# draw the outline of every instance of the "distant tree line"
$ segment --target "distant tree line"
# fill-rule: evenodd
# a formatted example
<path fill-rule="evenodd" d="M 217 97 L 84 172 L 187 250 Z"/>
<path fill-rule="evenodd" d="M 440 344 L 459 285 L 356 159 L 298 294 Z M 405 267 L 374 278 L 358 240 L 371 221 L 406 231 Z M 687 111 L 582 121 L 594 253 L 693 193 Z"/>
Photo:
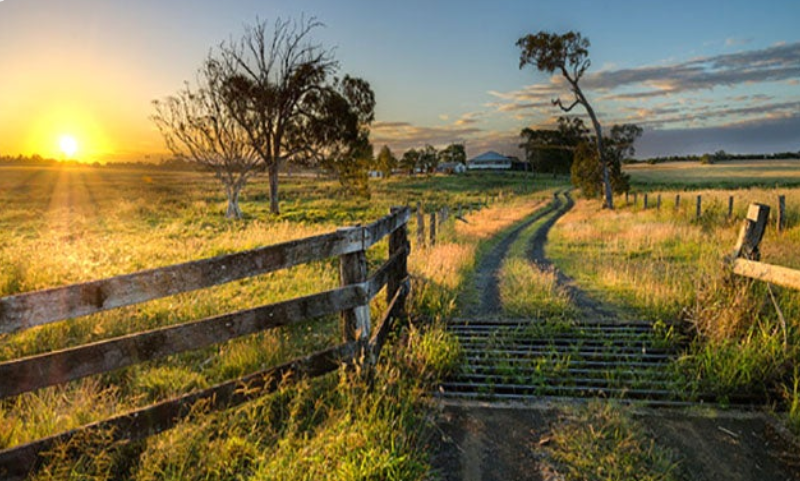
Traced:
<path fill-rule="evenodd" d="M 690 161 L 697 161 L 708 164 L 718 161 L 733 160 L 771 160 L 800 159 L 800 151 L 794 152 L 782 152 L 766 154 L 762 153 L 758 154 L 737 154 L 729 153 L 723 150 L 712 153 L 708 153 L 697 155 L 680 155 L 652 157 L 644 159 L 629 160 L 629 162 L 646 162 L 652 164 L 667 162 Z"/>
<path fill-rule="evenodd" d="M 406 150 L 399 160 L 398 168 L 405 173 L 412 175 L 419 173 L 429 174 L 435 172 L 440 164 L 447 164 L 466 163 L 466 153 L 465 146 L 460 143 L 453 143 L 438 151 L 434 146 L 428 144 L 421 148 L 413 148 Z"/>
<path fill-rule="evenodd" d="M 11 166 L 29 166 L 52 167 L 62 167 L 66 166 L 73 167 L 109 168 L 154 171 L 201 171 L 202 169 L 195 164 L 181 159 L 175 158 L 164 159 L 158 162 L 140 161 L 113 161 L 102 163 L 96 161 L 90 163 L 72 159 L 68 160 L 62 160 L 44 157 L 38 154 L 34 154 L 29 156 L 20 155 L 14 156 L 4 156 L 0 155 L 0 165 Z"/>

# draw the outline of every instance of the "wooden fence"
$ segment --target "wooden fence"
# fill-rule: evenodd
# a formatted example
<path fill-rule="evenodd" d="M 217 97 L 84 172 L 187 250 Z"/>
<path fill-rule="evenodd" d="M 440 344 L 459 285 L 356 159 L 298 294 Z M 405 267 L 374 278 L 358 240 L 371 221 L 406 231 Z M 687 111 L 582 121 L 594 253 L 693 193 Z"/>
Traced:
<path fill-rule="evenodd" d="M 776 222 L 776 228 L 778 232 L 782 232 L 786 226 L 786 201 L 784 195 L 778 195 L 777 199 Z M 701 218 L 703 211 L 703 199 L 701 193 L 695 196 L 694 210 L 695 212 L 695 218 Z M 625 192 L 625 205 L 631 205 L 631 199 L 634 206 L 639 206 L 639 194 L 635 192 L 631 194 Z M 647 210 L 653 208 L 652 197 L 647 193 L 642 193 L 642 209 Z M 732 219 L 734 208 L 734 196 L 730 195 L 727 200 L 727 217 Z M 682 198 L 680 193 L 674 195 L 673 207 L 676 211 L 680 209 Z M 660 210 L 662 206 L 662 194 L 659 193 L 655 195 L 655 209 Z"/>
<path fill-rule="evenodd" d="M 334 371 L 341 365 L 365 359 L 368 363 L 378 356 L 395 318 L 403 315 L 408 288 L 407 258 L 410 250 L 407 233 L 410 208 L 393 208 L 389 215 L 369 225 L 341 229 L 335 232 L 257 249 L 94 281 L 0 298 L 0 334 L 16 332 L 37 326 L 218 285 L 332 257 L 339 257 L 340 284 L 338 288 L 286 301 L 38 355 L 0 362 L 0 399 L 179 353 L 205 347 L 250 334 L 336 313 L 341 314 L 343 343 L 206 389 L 154 404 L 73 430 L 0 451 L 0 479 L 23 479 L 41 462 L 40 454 L 82 432 L 109 429 L 115 439 L 138 440 L 170 428 L 186 417 L 196 401 L 206 401 L 215 410 L 237 405 L 275 390 L 286 377 L 315 377 Z M 369 276 L 365 251 L 387 235 L 389 247 L 388 260 Z M 376 330 L 370 327 L 370 301 L 386 286 L 387 308 Z"/>
<path fill-rule="evenodd" d="M 770 207 L 762 204 L 751 204 L 732 256 L 732 267 L 735 274 L 798 290 L 800 290 L 800 271 L 780 266 L 758 262 L 760 258 L 759 247 L 768 223 Z"/>

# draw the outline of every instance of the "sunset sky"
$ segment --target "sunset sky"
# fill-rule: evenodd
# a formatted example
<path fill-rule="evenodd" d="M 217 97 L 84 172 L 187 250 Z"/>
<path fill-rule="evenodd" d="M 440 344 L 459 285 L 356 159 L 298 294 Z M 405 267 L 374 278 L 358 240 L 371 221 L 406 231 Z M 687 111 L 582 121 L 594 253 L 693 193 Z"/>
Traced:
<path fill-rule="evenodd" d="M 629 121 L 646 128 L 637 153 L 641 157 L 717 151 L 744 153 L 800 150 L 800 1 L 772 1 L 568 1 L 522 0 L 516 1 L 249 0 L 0 0 L 0 155 L 39 154 L 48 157 L 99 161 L 160 159 L 166 148 L 149 117 L 153 112 L 151 101 L 175 93 L 196 71 L 211 47 L 238 35 L 256 20 L 314 15 L 326 25 L 313 38 L 335 49 L 343 71 L 369 80 L 377 96 L 377 113 L 371 136 L 376 149 L 386 143 L 399 154 L 409 147 L 465 142 L 470 157 L 491 149 L 514 155 L 520 129 L 545 125 L 559 115 L 549 99 L 568 94 L 560 83 L 530 69 L 518 70 L 517 38 L 531 32 L 577 30 L 590 39 L 592 66 L 582 85 L 606 126 Z"/>

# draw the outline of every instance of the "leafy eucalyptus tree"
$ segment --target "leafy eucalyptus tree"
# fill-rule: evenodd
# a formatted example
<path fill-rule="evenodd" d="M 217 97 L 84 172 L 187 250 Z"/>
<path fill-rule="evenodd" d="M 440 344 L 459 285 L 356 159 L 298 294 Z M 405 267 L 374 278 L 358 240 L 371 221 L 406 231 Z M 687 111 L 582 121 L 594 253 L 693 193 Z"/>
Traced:
<path fill-rule="evenodd" d="M 613 193 L 609 170 L 609 164 L 603 144 L 604 139 L 601 125 L 594 110 L 580 87 L 579 83 L 591 64 L 588 54 L 589 40 L 577 32 L 570 31 L 564 34 L 558 34 L 542 31 L 535 34 L 530 34 L 520 38 L 516 45 L 521 49 L 519 65 L 520 69 L 528 65 L 534 66 L 537 70 L 551 74 L 558 72 L 567 82 L 574 97 L 573 102 L 566 106 L 560 98 L 553 99 L 553 104 L 565 112 L 570 112 L 574 107 L 581 105 L 589 116 L 595 133 L 594 137 L 595 151 L 599 169 L 601 173 L 605 207 L 613 209 Z"/>

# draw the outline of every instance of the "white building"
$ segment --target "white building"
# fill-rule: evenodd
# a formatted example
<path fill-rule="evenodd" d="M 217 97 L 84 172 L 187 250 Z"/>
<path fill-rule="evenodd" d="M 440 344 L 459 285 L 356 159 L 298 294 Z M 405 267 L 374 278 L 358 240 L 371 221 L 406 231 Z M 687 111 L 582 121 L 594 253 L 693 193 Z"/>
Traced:
<path fill-rule="evenodd" d="M 470 170 L 512 170 L 513 159 L 493 151 L 489 151 L 467 161 L 467 168 Z"/>

